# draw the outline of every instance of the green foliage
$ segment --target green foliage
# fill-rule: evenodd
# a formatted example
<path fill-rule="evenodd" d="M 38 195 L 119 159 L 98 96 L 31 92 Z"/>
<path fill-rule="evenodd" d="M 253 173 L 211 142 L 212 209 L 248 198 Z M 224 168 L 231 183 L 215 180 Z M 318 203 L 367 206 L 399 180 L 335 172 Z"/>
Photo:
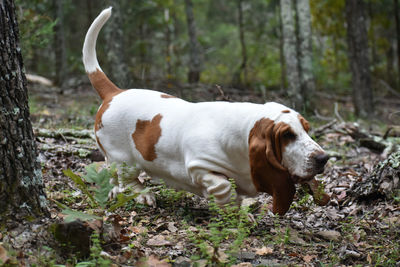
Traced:
<path fill-rule="evenodd" d="M 45 1 L 27 1 L 17 0 L 16 5 L 20 8 L 18 13 L 19 25 L 21 36 L 20 40 L 23 54 L 26 59 L 32 59 L 34 55 L 36 50 L 46 47 L 52 39 L 54 33 L 53 30 L 54 27 L 57 23 L 57 21 L 52 19 L 49 15 L 44 12 L 43 7 L 50 4 Z"/>
<path fill-rule="evenodd" d="M 116 177 L 117 173 L 115 164 L 112 164 L 109 168 L 105 168 L 99 171 L 97 166 L 94 162 L 86 167 L 86 174 L 82 176 L 77 175 L 70 170 L 64 170 L 63 173 L 73 181 L 81 191 L 88 198 L 91 208 L 95 209 L 99 208 L 103 211 L 114 212 L 117 208 L 121 207 L 142 193 L 149 191 L 146 189 L 139 193 L 131 193 L 130 195 L 118 194 L 116 200 L 109 200 L 108 195 L 110 191 L 113 187 L 110 183 L 110 177 Z M 56 202 L 63 210 L 63 214 L 67 216 L 64 220 L 71 221 L 78 219 L 83 220 L 102 219 L 100 217 L 82 212 L 73 210 L 60 203 Z"/>
<path fill-rule="evenodd" d="M 164 201 L 170 206 L 174 206 L 179 202 L 184 199 L 187 195 L 187 192 L 183 191 L 178 191 L 172 188 L 170 188 L 166 186 L 164 181 L 161 181 L 161 184 L 158 188 L 159 193 L 162 200 L 163 201 Z"/>
<path fill-rule="evenodd" d="M 115 164 L 111 165 L 109 169 L 105 168 L 100 171 L 98 171 L 95 164 L 92 164 L 86 167 L 87 174 L 83 176 L 86 182 L 96 185 L 91 189 L 94 194 L 94 198 L 101 208 L 105 208 L 108 202 L 108 195 L 113 187 L 110 183 L 110 178 L 113 177 L 117 178 L 116 169 Z"/>
<path fill-rule="evenodd" d="M 101 255 L 102 250 L 100 242 L 100 239 L 98 234 L 93 234 L 91 238 L 92 244 L 91 248 L 90 249 L 90 256 L 88 260 L 86 261 L 79 262 L 74 266 L 79 267 L 107 267 L 111 265 L 112 264 L 111 260 L 107 259 L 102 256 Z"/>
<path fill-rule="evenodd" d="M 236 194 L 233 194 L 230 202 L 222 207 L 218 206 L 215 201 L 215 198 L 212 196 L 209 202 L 209 207 L 210 211 L 213 215 L 210 222 L 205 229 L 200 228 L 198 233 L 189 232 L 189 237 L 199 250 L 200 254 L 193 256 L 193 260 L 200 259 L 206 259 L 208 265 L 217 266 L 228 266 L 232 264 L 236 261 L 236 256 L 244 241 L 251 231 L 252 227 L 248 217 L 249 210 L 248 207 L 239 207 L 236 203 Z M 231 243 L 228 248 L 224 249 L 220 245 L 227 240 L 231 240 Z M 222 254 L 226 252 L 229 258 L 225 258 Z M 231 179 L 232 186 L 235 187 L 234 183 Z M 232 191 L 236 191 L 233 188 Z"/>

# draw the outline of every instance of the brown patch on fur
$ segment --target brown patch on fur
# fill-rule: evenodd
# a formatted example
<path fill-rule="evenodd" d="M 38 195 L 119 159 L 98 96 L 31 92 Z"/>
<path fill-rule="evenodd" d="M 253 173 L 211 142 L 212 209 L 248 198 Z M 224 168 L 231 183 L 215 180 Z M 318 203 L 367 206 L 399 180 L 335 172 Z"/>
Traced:
<path fill-rule="evenodd" d="M 119 88 L 111 81 L 108 78 L 102 71 L 98 70 L 95 70 L 97 71 L 88 74 L 88 76 L 92 85 L 96 90 L 101 98 L 104 100 L 109 99 L 116 95 L 117 94 L 121 93 L 123 90 Z"/>
<path fill-rule="evenodd" d="M 106 151 L 100 141 L 97 135 L 95 133 L 97 143 L 99 146 L 105 157 L 107 158 L 107 154 Z"/>
<path fill-rule="evenodd" d="M 116 86 L 115 84 L 111 82 L 105 74 L 102 71 L 98 70 L 88 74 L 90 80 L 94 88 L 95 88 L 99 95 L 103 100 L 103 102 L 98 111 L 96 115 L 95 122 L 95 130 L 96 132 L 103 127 L 102 121 L 102 117 L 104 113 L 108 108 L 113 97 L 124 91 Z"/>
<path fill-rule="evenodd" d="M 302 125 L 305 131 L 308 132 L 310 128 L 309 122 L 305 119 L 302 115 L 298 114 L 298 118 L 300 121 L 300 122 Z"/>
<path fill-rule="evenodd" d="M 167 94 L 161 94 L 161 98 L 176 98 L 178 97 L 174 96 Z"/>
<path fill-rule="evenodd" d="M 271 119 L 263 118 L 256 122 L 249 135 L 249 157 L 252 180 L 257 190 L 261 192 L 266 192 L 273 196 L 273 212 L 282 215 L 286 213 L 292 203 L 295 192 L 295 187 L 288 171 L 281 164 L 282 158 L 282 154 L 285 148 L 293 139 L 285 137 L 285 133 L 291 130 L 288 124 L 282 122 L 275 124 Z"/>
<path fill-rule="evenodd" d="M 148 161 L 152 161 L 156 159 L 157 155 L 155 150 L 155 146 L 160 138 L 162 131 L 160 124 L 162 118 L 162 114 L 157 114 L 151 121 L 147 120 L 137 120 L 135 132 L 132 134 L 132 138 L 135 144 L 136 148 L 141 154 L 144 159 Z"/>
<path fill-rule="evenodd" d="M 290 110 L 282 110 L 282 113 L 290 113 Z"/>

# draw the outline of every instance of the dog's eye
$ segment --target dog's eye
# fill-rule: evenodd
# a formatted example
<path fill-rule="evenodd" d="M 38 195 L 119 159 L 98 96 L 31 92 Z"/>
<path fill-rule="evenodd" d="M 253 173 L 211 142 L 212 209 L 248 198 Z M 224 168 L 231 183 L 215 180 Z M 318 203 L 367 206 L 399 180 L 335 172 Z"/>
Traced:
<path fill-rule="evenodd" d="M 290 140 L 292 140 L 296 139 L 297 135 L 296 137 L 296 134 L 291 131 L 287 131 L 283 133 L 283 138 Z"/>

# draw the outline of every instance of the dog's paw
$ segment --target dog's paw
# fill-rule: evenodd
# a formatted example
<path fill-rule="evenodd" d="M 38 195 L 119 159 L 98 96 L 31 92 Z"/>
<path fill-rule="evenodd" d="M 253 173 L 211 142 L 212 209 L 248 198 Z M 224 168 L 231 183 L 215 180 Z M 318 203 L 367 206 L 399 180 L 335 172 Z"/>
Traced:
<path fill-rule="evenodd" d="M 114 186 L 110 192 L 109 191 L 108 198 L 110 199 L 114 199 L 116 198 L 118 194 L 122 192 L 121 188 L 118 186 Z"/>
<path fill-rule="evenodd" d="M 148 206 L 156 207 L 156 201 L 155 196 L 151 193 L 142 193 L 144 194 L 140 194 L 137 198 L 136 196 L 136 201 L 141 204 L 150 205 Z"/>

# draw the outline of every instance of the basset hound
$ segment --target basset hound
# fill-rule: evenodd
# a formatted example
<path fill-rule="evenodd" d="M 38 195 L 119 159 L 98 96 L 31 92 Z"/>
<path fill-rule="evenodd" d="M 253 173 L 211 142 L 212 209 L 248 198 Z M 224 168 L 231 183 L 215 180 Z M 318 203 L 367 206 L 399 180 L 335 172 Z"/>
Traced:
<path fill-rule="evenodd" d="M 95 47 L 99 32 L 111 14 L 111 7 L 102 11 L 89 28 L 85 38 L 83 49 L 83 60 L 86 71 L 92 84 L 103 101 L 97 113 L 94 128 L 98 146 L 105 156 L 108 163 L 118 163 L 118 179 L 110 180 L 115 186 L 110 195 L 114 195 L 128 187 L 138 192 L 144 189 L 138 177 L 142 169 L 153 179 L 163 179 L 166 184 L 174 188 L 188 191 L 204 197 L 214 195 L 217 203 L 222 205 L 230 201 L 232 194 L 230 179 L 235 181 L 238 201 L 247 196 L 251 197 L 260 192 L 266 192 L 273 196 L 273 212 L 281 215 L 286 213 L 292 203 L 295 192 L 295 183 L 308 183 L 314 192 L 314 200 L 322 206 L 330 200 L 326 193 L 317 194 L 319 185 L 314 176 L 323 171 L 328 157 L 322 148 L 307 135 L 309 124 L 299 113 L 281 104 L 270 102 L 263 104 L 218 102 L 191 103 L 164 93 L 150 90 L 140 89 L 122 90 L 111 82 L 101 69 L 97 60 Z M 137 201 L 155 206 L 155 198 L 151 193 L 139 195 Z"/>

